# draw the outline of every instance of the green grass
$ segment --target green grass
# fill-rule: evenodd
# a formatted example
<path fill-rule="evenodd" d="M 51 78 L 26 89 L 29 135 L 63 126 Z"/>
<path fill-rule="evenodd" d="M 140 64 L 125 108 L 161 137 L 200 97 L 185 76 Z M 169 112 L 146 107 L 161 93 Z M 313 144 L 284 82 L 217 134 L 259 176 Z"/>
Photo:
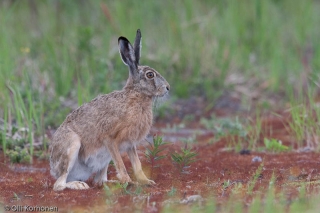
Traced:
<path fill-rule="evenodd" d="M 282 144 L 282 141 L 272 138 L 273 139 L 264 138 L 264 144 L 267 151 L 276 152 L 284 152 L 289 150 L 289 147 Z"/>
<path fill-rule="evenodd" d="M 252 178 L 249 182 L 248 185 L 247 192 L 250 196 L 253 192 L 253 190 L 256 184 L 262 173 L 263 168 L 264 164 L 262 163 L 261 163 L 255 172 L 255 173 Z M 276 181 L 275 180 L 273 175 L 273 177 L 271 181 L 272 182 Z"/>
<path fill-rule="evenodd" d="M 294 101 L 291 108 L 289 109 L 292 119 L 292 120 L 289 124 L 289 128 L 293 136 L 292 141 L 293 141 L 292 146 L 295 146 L 299 148 L 306 146 L 314 150 L 319 151 L 320 146 L 319 145 L 320 142 L 318 138 L 320 131 L 318 127 L 319 126 L 320 110 L 318 105 L 311 97 L 307 97 L 308 99 L 307 104 L 296 103 L 298 101 Z"/>
<path fill-rule="evenodd" d="M 215 197 L 208 197 L 205 202 L 195 202 L 188 205 L 183 205 L 176 203 L 167 202 L 164 208 L 161 212 L 200 212 L 206 212 L 210 213 L 221 212 L 238 212 L 259 213 L 286 212 L 294 213 L 305 212 L 318 212 L 319 205 L 317 201 L 319 196 L 309 197 L 306 193 L 306 188 L 302 186 L 297 197 L 293 199 L 288 198 L 284 192 L 277 192 L 275 183 L 276 177 L 273 175 L 269 182 L 269 186 L 266 190 L 266 194 L 262 195 L 257 191 L 253 192 L 248 190 L 246 195 L 241 195 L 240 191 L 246 190 L 244 185 L 240 184 L 231 184 L 230 182 L 226 181 L 221 187 L 231 188 L 231 193 L 223 206 Z M 256 183 L 259 172 L 261 172 L 261 168 L 259 167 L 253 177 L 254 184 Z"/>
<path fill-rule="evenodd" d="M 319 79 L 320 63 L 320 18 L 319 14 L 320 2 L 311 0 L 298 1 L 286 0 L 271 1 L 253 0 L 235 1 L 231 0 L 177 1 L 111 1 L 107 0 L 77 1 L 55 1 L 45 0 L 36 3 L 36 8 L 31 7 L 28 1 L 13 1 L 5 0 L 0 3 L 0 118 L 4 120 L 1 135 L 1 145 L 5 153 L 12 127 L 29 129 L 24 140 L 30 154 L 34 153 L 34 138 L 45 138 L 45 130 L 49 128 L 57 128 L 71 110 L 101 93 L 106 93 L 122 88 L 128 75 L 127 67 L 123 65 L 117 50 L 117 39 L 120 35 L 128 37 L 132 41 L 138 28 L 142 30 L 143 45 L 141 62 L 155 68 L 168 80 L 172 88 L 172 99 L 200 95 L 212 102 L 226 90 L 232 90 L 236 85 L 228 80 L 231 75 L 245 79 L 245 84 L 250 86 L 264 83 L 263 94 L 280 94 L 284 108 L 289 105 L 293 121 L 289 126 L 295 138 L 293 147 L 313 146 L 319 151 L 319 143 L 316 136 L 319 135 L 318 121 L 320 117 L 319 108 L 314 100 L 320 87 Z M 257 135 L 250 140 L 250 147 L 256 147 L 256 141 L 261 130 L 258 125 L 255 130 Z M 44 141 L 42 149 L 47 150 L 47 145 Z"/>
<path fill-rule="evenodd" d="M 291 198 L 286 192 L 292 190 L 291 186 L 278 185 L 276 179 L 277 179 L 276 175 L 272 175 L 266 188 L 258 188 L 259 184 L 258 179 L 263 169 L 263 164 L 261 164 L 252 176 L 250 181 L 246 184 L 226 181 L 220 186 L 223 190 L 227 190 L 229 191 L 228 195 L 217 198 L 217 196 L 207 195 L 205 200 L 198 200 L 184 204 L 181 203 L 188 196 L 181 196 L 179 190 L 172 186 L 167 189 L 166 200 L 162 203 L 155 203 L 161 201 L 154 201 L 153 205 L 160 204 L 161 207 L 160 212 L 168 213 L 171 212 L 206 212 L 210 213 L 221 212 L 237 212 L 260 213 L 285 212 L 295 213 L 306 212 L 318 212 L 319 205 L 318 202 L 319 196 L 310 196 L 306 183 L 302 183 L 300 187 L 298 187 L 298 194 Z M 104 189 L 106 197 L 106 204 L 103 208 L 107 207 L 111 212 L 120 197 L 129 196 L 136 201 L 131 210 L 139 212 L 145 210 L 146 206 L 149 206 L 149 198 L 151 195 L 145 190 L 139 186 L 132 186 L 129 190 L 127 184 L 117 184 L 109 187 L 104 184 Z M 279 192 L 279 187 L 284 188 Z M 221 198 L 223 198 L 223 203 L 221 203 Z"/>

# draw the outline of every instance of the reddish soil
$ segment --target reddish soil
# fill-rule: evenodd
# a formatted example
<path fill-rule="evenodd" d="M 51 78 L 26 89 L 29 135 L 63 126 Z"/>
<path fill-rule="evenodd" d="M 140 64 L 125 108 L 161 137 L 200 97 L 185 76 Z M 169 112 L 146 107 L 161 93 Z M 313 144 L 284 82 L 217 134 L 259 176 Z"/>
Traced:
<path fill-rule="evenodd" d="M 194 149 L 198 153 L 197 160 L 189 169 L 190 174 L 180 174 L 171 161 L 170 154 L 175 150 L 179 150 L 183 143 L 179 142 L 168 144 L 162 154 L 168 156 L 158 162 L 159 166 L 152 170 L 144 155 L 145 147 L 140 147 L 140 157 L 145 173 L 158 184 L 153 187 L 146 187 L 128 186 L 131 195 L 120 189 L 116 189 L 116 183 L 108 183 L 112 196 L 108 195 L 103 188 L 92 188 L 84 191 L 66 190 L 59 192 L 54 192 L 52 188 L 54 180 L 50 175 L 48 161 L 34 160 L 32 165 L 24 164 L 10 164 L 0 152 L 0 204 L 9 205 L 57 206 L 60 211 L 79 210 L 91 212 L 104 212 L 110 208 L 115 212 L 133 212 L 133 209 L 139 209 L 145 212 L 158 212 L 163 208 L 163 204 L 177 199 L 179 201 L 191 195 L 200 195 L 204 198 L 214 197 L 217 202 L 222 204 L 227 201 L 231 191 L 235 189 L 236 183 L 240 183 L 244 186 L 240 188 L 237 193 L 245 202 L 250 202 L 250 196 L 247 192 L 247 186 L 252 183 L 253 177 L 259 167 L 263 163 L 262 171 L 258 174 L 258 178 L 252 193 L 262 193 L 267 190 L 273 173 L 275 174 L 275 185 L 278 190 L 285 191 L 288 201 L 298 195 L 298 187 L 300 182 L 307 183 L 307 192 L 313 193 L 320 178 L 320 157 L 319 153 L 293 151 L 276 154 L 264 152 L 254 152 L 248 151 L 238 152 L 226 149 L 229 139 L 225 138 L 212 144 L 213 134 L 209 131 L 204 131 L 197 136 L 197 143 L 193 144 Z M 292 138 L 287 130 L 287 116 L 277 117 L 268 115 L 263 121 L 260 145 L 263 146 L 262 138 L 266 136 L 280 139 L 289 146 Z M 160 133 L 165 131 L 160 128 L 153 129 L 152 133 L 162 134 L 167 138 L 180 136 L 185 137 L 186 132 Z M 115 170 L 111 165 L 108 175 L 108 180 L 116 180 Z M 134 179 L 129 161 L 125 154 L 124 160 L 130 176 Z M 173 187 L 177 190 L 175 196 L 171 197 L 167 194 Z M 188 126 L 201 128 L 199 124 L 193 123 Z M 258 157 L 262 158 L 262 162 L 253 162 Z M 224 187 L 223 183 L 230 182 L 229 187 Z M 139 193 L 133 194 L 138 190 L 143 190 Z M 92 186 L 91 180 L 87 182 Z"/>

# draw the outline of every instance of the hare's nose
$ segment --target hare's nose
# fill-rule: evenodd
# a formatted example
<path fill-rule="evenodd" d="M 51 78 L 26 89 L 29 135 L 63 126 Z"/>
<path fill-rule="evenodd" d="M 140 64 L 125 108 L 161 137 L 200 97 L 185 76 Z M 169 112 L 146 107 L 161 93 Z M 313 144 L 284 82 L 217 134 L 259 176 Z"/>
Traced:
<path fill-rule="evenodd" d="M 170 89 L 170 85 L 167 85 L 166 88 L 168 92 Z"/>

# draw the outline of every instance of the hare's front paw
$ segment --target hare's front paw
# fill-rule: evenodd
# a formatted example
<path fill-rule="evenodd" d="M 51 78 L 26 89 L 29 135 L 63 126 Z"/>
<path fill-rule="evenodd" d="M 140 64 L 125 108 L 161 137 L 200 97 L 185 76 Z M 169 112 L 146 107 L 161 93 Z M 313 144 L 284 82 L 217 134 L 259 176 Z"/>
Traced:
<path fill-rule="evenodd" d="M 156 183 L 152 180 L 148 179 L 145 174 L 144 174 L 142 170 L 141 170 L 135 174 L 138 182 L 143 185 L 155 185 Z"/>
<path fill-rule="evenodd" d="M 156 185 L 156 184 L 153 180 L 147 179 L 142 179 L 138 180 L 139 183 L 143 185 Z"/>

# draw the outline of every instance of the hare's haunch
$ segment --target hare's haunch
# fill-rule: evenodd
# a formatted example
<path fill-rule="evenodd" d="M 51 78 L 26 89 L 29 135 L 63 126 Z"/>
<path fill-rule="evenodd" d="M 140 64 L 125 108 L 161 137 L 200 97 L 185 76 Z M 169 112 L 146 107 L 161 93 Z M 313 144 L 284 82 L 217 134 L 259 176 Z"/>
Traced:
<path fill-rule="evenodd" d="M 120 153 L 126 151 L 132 164 L 137 181 L 142 184 L 154 184 L 154 181 L 148 179 L 142 170 L 141 164 L 136 151 L 136 145 L 140 142 L 145 139 L 151 127 L 153 118 L 152 109 L 153 98 L 165 96 L 171 87 L 166 80 L 155 70 L 147 66 L 140 66 L 139 63 L 141 47 L 141 34 L 139 29 L 136 35 L 134 46 L 125 38 L 121 36 L 118 40 L 120 56 L 123 61 L 129 68 L 129 77 L 126 84 L 122 90 L 99 96 L 70 113 L 55 133 L 50 144 L 50 150 L 51 154 L 50 158 L 51 174 L 57 179 L 52 189 L 58 191 L 66 188 L 75 189 L 87 189 L 90 187 L 84 182 L 94 173 L 94 183 L 101 186 L 107 179 L 107 171 L 110 161 L 113 160 L 117 172 L 117 176 L 121 183 L 132 182 L 127 172 Z"/>

